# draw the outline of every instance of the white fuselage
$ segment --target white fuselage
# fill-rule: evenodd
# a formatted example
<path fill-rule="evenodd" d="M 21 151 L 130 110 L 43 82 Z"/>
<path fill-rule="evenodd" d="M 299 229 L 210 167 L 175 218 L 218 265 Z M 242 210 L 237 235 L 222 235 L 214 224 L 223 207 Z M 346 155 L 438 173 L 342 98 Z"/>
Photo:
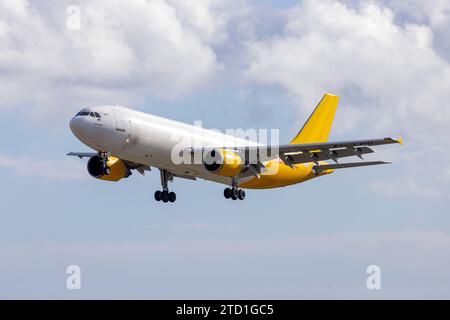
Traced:
<path fill-rule="evenodd" d="M 79 140 L 96 151 L 109 152 L 113 156 L 127 161 L 167 170 L 177 175 L 189 177 L 197 177 L 226 184 L 230 183 L 231 178 L 218 176 L 207 171 L 199 159 L 192 159 L 182 162 L 180 152 L 187 148 L 218 147 L 233 147 L 257 145 L 257 143 L 215 131 L 171 120 L 118 106 L 97 106 L 84 109 L 70 121 L 70 128 Z"/>

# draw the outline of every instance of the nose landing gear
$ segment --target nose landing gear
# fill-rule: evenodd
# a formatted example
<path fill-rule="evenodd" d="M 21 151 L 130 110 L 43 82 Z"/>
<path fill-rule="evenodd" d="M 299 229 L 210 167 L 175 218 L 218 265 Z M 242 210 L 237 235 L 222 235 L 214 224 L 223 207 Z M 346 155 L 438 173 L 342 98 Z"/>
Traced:
<path fill-rule="evenodd" d="M 168 185 L 168 181 L 172 181 L 173 179 L 173 174 L 165 170 L 160 170 L 161 176 L 161 182 L 163 190 L 161 191 L 159 190 L 155 192 L 154 197 L 157 202 L 161 201 L 165 203 L 171 202 L 172 203 L 176 201 L 176 194 L 173 192 L 169 192 Z"/>
<path fill-rule="evenodd" d="M 106 175 L 106 176 L 110 175 L 111 171 L 110 166 L 109 168 L 106 164 L 106 166 L 104 166 L 103 171 L 104 175 Z"/>
<path fill-rule="evenodd" d="M 111 169 L 110 168 L 107 164 L 108 163 L 109 153 L 107 152 L 99 152 L 98 155 L 102 161 L 103 165 L 103 174 L 107 176 L 108 175 L 111 173 Z"/>

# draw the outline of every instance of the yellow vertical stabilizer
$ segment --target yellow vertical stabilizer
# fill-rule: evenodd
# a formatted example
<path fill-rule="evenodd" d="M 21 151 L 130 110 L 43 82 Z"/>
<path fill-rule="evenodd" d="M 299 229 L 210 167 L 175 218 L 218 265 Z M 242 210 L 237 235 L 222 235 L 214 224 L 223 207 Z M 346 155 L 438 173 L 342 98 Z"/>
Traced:
<path fill-rule="evenodd" d="M 327 142 L 329 137 L 333 122 L 340 97 L 332 94 L 325 94 L 318 106 L 315 109 L 296 137 L 292 140 L 291 144 L 304 144 L 320 142 Z"/>

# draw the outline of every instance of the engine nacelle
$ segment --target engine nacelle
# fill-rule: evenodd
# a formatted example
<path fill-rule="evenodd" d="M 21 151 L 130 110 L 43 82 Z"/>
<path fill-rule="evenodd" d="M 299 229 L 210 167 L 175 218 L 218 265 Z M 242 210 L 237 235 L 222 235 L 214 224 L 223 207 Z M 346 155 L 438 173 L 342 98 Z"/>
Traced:
<path fill-rule="evenodd" d="M 105 176 L 103 168 L 103 163 L 102 159 L 98 156 L 94 156 L 89 159 L 87 166 L 87 169 L 90 175 L 95 178 L 108 181 L 118 181 L 129 176 L 130 175 L 130 171 L 123 161 L 117 158 L 113 157 L 108 157 L 107 165 L 110 169 L 110 174 Z"/>
<path fill-rule="evenodd" d="M 239 175 L 243 169 L 242 158 L 234 151 L 227 150 L 223 149 L 219 149 L 210 151 L 204 154 L 203 160 L 204 166 L 208 172 L 214 173 L 221 176 L 232 177 Z"/>

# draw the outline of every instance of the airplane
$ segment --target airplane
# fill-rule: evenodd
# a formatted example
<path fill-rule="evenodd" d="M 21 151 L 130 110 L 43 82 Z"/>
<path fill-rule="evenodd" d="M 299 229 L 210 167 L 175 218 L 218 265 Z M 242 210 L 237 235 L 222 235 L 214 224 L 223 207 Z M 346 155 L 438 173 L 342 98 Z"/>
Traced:
<path fill-rule="evenodd" d="M 155 192 L 154 199 L 166 203 L 176 201 L 176 194 L 169 190 L 168 184 L 176 178 L 195 180 L 199 178 L 227 185 L 224 191 L 225 199 L 244 200 L 248 189 L 267 189 L 284 187 L 304 182 L 333 173 L 339 169 L 388 164 L 388 162 L 380 161 L 341 163 L 339 159 L 356 156 L 362 160 L 364 155 L 374 153 L 372 147 L 390 144 L 403 144 L 403 140 L 390 138 L 329 142 L 329 137 L 340 97 L 326 93 L 295 138 L 288 144 L 266 145 L 246 139 L 148 114 L 119 106 L 102 105 L 82 109 L 70 121 L 70 129 L 77 138 L 96 152 L 70 152 L 66 155 L 89 158 L 86 169 L 92 177 L 103 180 L 116 182 L 131 175 L 133 169 L 143 175 L 152 168 L 159 169 L 162 189 Z M 174 161 L 174 155 L 190 161 Z M 184 138 L 175 140 L 174 136 Z"/>

